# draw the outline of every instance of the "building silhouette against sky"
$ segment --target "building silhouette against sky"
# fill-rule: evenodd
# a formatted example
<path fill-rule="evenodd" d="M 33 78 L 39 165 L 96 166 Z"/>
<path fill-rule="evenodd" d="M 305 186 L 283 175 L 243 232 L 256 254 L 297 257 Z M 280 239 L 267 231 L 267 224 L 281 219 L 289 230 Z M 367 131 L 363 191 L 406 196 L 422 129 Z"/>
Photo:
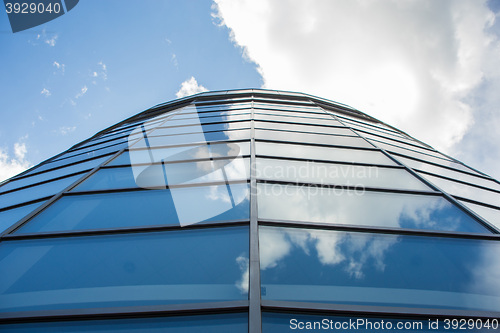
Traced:
<path fill-rule="evenodd" d="M 396 129 L 346 105 L 305 94 L 251 89 L 202 93 L 158 105 L 105 130 L 0 185 L 0 330 L 7 332 L 129 332 L 202 332 L 291 332 L 309 328 L 346 330 L 346 323 L 357 322 L 357 332 L 370 331 L 378 327 L 425 332 L 446 331 L 447 319 L 483 319 L 472 325 L 490 325 L 488 332 L 498 331 L 500 307 L 500 183 Z"/>

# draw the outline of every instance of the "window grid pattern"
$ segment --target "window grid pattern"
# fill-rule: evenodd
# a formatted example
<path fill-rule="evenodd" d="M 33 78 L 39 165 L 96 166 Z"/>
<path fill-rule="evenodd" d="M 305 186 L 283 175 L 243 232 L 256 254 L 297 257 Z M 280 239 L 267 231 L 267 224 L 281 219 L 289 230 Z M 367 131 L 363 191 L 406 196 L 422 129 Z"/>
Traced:
<path fill-rule="evenodd" d="M 0 251 L 33 242 L 49 242 L 59 240 L 97 240 L 101 237 L 156 237 L 161 234 L 169 235 L 238 230 L 247 230 L 248 249 L 238 255 L 238 266 L 243 274 L 239 287 L 243 297 L 209 298 L 203 302 L 158 303 L 148 308 L 130 302 L 115 312 L 104 307 L 83 306 L 77 310 L 70 308 L 54 308 L 0 312 L 0 325 L 8 329 L 11 322 L 52 321 L 55 325 L 62 319 L 77 322 L 82 319 L 136 317 L 192 314 L 201 318 L 232 312 L 249 317 L 242 327 L 250 332 L 269 332 L 270 312 L 284 315 L 318 312 L 338 316 L 346 312 L 363 317 L 369 309 L 392 319 L 405 318 L 408 310 L 403 306 L 377 303 L 376 296 L 372 303 L 350 303 L 340 299 L 330 302 L 323 299 L 287 299 L 280 296 L 287 286 L 268 283 L 278 259 L 268 259 L 270 243 L 277 252 L 279 242 L 269 243 L 270 237 L 287 239 L 291 248 L 298 248 L 346 237 L 342 244 L 349 244 L 349 239 L 364 239 L 367 244 L 383 238 L 417 243 L 426 241 L 476 243 L 496 251 L 500 240 L 500 223 L 494 219 L 500 216 L 500 201 L 478 200 L 478 196 L 464 192 L 463 187 L 486 191 L 489 196 L 500 196 L 500 182 L 478 172 L 387 125 L 369 121 L 370 117 L 344 105 L 302 94 L 251 90 L 200 94 L 180 101 L 159 105 L 130 120 L 109 129 L 1 185 L 0 197 L 19 191 L 34 191 L 39 184 L 51 183 L 53 179 L 71 179 L 57 194 L 48 192 L 30 200 L 0 207 L 0 216 L 16 216 L 3 230 L 0 240 Z M 218 218 L 184 226 L 176 224 L 112 224 L 83 229 L 73 227 L 21 232 L 46 214 L 52 222 L 62 218 L 49 215 L 51 208 L 68 201 L 95 195 L 141 195 L 150 191 L 196 191 L 215 187 L 230 190 L 249 188 L 242 198 L 244 213 L 222 214 Z M 219 149 L 227 145 L 240 151 L 238 166 L 246 171 L 228 178 L 202 178 L 192 183 L 170 181 L 144 189 L 131 187 L 130 155 L 140 151 L 155 149 L 171 152 L 172 160 L 152 163 L 145 160 L 136 165 L 176 166 L 182 180 L 182 170 L 197 165 L 225 168 L 235 156 L 219 156 Z M 343 206 L 369 205 L 373 202 L 345 199 L 360 187 L 379 205 L 406 207 L 405 197 L 419 200 L 435 221 L 445 221 L 443 213 L 453 217 L 453 223 L 436 226 L 411 225 L 410 220 L 424 217 L 393 215 L 395 224 L 377 224 L 377 214 L 373 214 L 367 222 L 326 214 L 324 218 L 307 214 L 330 200 L 321 193 L 328 191 L 342 191 Z M 499 307 L 465 310 L 444 305 L 422 305 L 411 314 L 418 319 L 445 317 L 494 318 L 500 311 Z M 275 213 L 269 203 L 278 205 L 288 201 L 305 212 L 302 216 L 293 213 L 293 206 L 283 206 L 291 214 Z M 265 193 L 264 188 L 289 188 L 282 197 Z M 303 188 L 316 190 L 314 200 L 295 194 Z M 204 136 L 210 154 L 203 156 L 198 135 Z M 332 265 L 343 258 L 323 257 L 319 257 Z M 308 174 L 287 173 L 286 166 L 291 170 L 306 170 Z M 188 149 L 194 150 L 191 155 L 174 152 Z M 143 126 L 143 130 L 131 135 L 137 126 Z M 115 170 L 124 176 L 110 178 Z M 450 183 L 449 188 L 435 179 Z M 377 176 L 370 175 L 370 170 L 377 170 Z M 90 211 L 97 209 L 90 203 Z M 354 276 L 363 272 L 354 270 Z M 301 236 L 304 243 L 297 243 Z"/>

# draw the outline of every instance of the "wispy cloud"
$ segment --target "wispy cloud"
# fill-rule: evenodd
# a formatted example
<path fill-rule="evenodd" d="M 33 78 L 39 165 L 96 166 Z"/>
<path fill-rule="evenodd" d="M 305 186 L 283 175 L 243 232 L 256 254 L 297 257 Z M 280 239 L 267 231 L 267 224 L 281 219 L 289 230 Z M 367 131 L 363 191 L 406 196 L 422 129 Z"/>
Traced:
<path fill-rule="evenodd" d="M 41 92 L 39 93 L 47 97 L 50 96 L 51 96 L 51 92 L 46 88 L 43 88 Z"/>
<path fill-rule="evenodd" d="M 65 64 L 60 63 L 56 61 L 54 61 L 53 64 L 53 66 L 57 68 L 57 70 L 60 70 L 63 75 L 65 71 Z"/>
<path fill-rule="evenodd" d="M 203 86 L 198 84 L 198 83 L 194 77 L 192 77 L 186 80 L 187 81 L 182 82 L 180 90 L 176 93 L 177 98 L 181 98 L 187 96 L 195 94 L 206 91 L 208 90 Z"/>
<path fill-rule="evenodd" d="M 26 170 L 31 166 L 30 162 L 26 159 L 27 151 L 26 145 L 24 141 L 27 137 L 26 135 L 13 145 L 14 156 L 9 156 L 9 152 L 8 149 L 0 147 L 0 182 L 11 177 Z"/>
<path fill-rule="evenodd" d="M 63 126 L 59 128 L 59 133 L 62 135 L 66 135 L 75 131 L 77 127 L 75 126 Z"/>
<path fill-rule="evenodd" d="M 88 88 L 85 84 L 85 86 L 81 88 L 80 92 L 75 95 L 76 100 L 77 99 L 80 98 L 84 95 L 85 95 L 88 90 Z"/>

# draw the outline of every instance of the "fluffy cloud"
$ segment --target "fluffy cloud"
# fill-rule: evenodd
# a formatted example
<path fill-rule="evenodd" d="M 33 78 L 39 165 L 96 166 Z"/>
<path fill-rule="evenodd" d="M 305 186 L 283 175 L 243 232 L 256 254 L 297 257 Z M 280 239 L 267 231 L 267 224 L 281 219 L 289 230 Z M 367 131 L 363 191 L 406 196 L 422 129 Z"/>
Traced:
<path fill-rule="evenodd" d="M 180 90 L 176 93 L 177 98 L 181 98 L 187 96 L 203 92 L 208 90 L 203 86 L 198 84 L 195 78 L 193 77 L 192 77 L 187 80 L 183 82 L 182 82 Z"/>
<path fill-rule="evenodd" d="M 22 140 L 14 144 L 14 157 L 9 156 L 7 149 L 0 147 L 0 181 L 7 179 L 25 170 L 31 166 L 30 163 L 26 159 L 27 150 L 26 145 Z"/>
<path fill-rule="evenodd" d="M 487 7 L 487 1 L 454 0 L 450 1 L 372 1 L 362 0 L 312 1 L 286 0 L 277 2 L 268 0 L 215 0 L 213 16 L 230 29 L 230 37 L 236 45 L 242 47 L 245 57 L 256 63 L 266 88 L 305 92 L 348 104 L 399 128 L 445 152 L 460 153 L 464 138 L 478 122 L 488 124 L 495 106 L 500 104 L 492 100 L 496 93 L 486 96 L 481 107 L 475 97 L 483 84 L 489 82 L 492 92 L 499 90 L 500 47 L 498 36 L 494 33 L 496 15 Z M 477 135 L 473 147 L 481 147 L 481 138 Z"/>

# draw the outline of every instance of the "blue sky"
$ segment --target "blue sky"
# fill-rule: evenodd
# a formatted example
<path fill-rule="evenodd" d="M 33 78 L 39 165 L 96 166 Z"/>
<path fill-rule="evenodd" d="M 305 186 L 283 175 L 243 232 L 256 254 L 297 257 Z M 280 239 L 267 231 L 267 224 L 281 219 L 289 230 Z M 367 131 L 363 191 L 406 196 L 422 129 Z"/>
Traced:
<path fill-rule="evenodd" d="M 62 151 L 106 127 L 156 104 L 175 99 L 183 83 L 186 91 L 197 91 L 200 85 L 210 90 L 260 87 L 304 92 L 345 103 L 377 117 L 493 176 L 500 178 L 500 135 L 496 133 L 500 124 L 500 30 L 498 1 L 391 1 L 340 0 L 330 1 L 269 0 L 163 1 L 82 0 L 71 12 L 40 26 L 13 35 L 5 12 L 0 13 L 0 94 L 2 100 L 0 130 L 0 181 Z"/>

